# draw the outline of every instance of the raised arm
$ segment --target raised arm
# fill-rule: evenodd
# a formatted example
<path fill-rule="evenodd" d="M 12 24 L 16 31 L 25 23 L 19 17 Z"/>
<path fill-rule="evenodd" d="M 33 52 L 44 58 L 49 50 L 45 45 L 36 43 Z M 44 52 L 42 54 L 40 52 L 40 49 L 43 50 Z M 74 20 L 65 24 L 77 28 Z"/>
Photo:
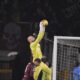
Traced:
<path fill-rule="evenodd" d="M 48 22 L 46 19 L 47 22 L 46 22 L 43 20 L 42 20 L 39 25 L 39 29 L 40 27 L 39 32 L 39 33 L 36 40 L 32 43 L 33 46 L 37 46 L 35 45 L 38 44 L 43 38 L 45 33 L 45 29 L 48 24 Z"/>

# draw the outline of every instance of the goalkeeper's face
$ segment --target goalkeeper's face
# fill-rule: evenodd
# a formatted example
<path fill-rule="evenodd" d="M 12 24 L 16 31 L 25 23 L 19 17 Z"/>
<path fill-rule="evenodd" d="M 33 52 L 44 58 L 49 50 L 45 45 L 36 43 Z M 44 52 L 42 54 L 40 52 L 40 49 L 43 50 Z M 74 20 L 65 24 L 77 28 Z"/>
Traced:
<path fill-rule="evenodd" d="M 33 36 L 29 36 L 27 39 L 29 43 L 31 43 L 35 41 L 35 37 Z"/>

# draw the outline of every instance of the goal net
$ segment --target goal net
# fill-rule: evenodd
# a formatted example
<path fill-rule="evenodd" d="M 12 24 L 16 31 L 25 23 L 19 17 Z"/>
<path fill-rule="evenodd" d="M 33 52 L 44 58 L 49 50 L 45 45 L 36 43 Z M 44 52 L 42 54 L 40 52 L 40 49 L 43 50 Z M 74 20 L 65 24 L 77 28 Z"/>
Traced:
<path fill-rule="evenodd" d="M 51 80 L 73 80 L 73 70 L 76 64 L 77 56 L 79 55 L 80 51 L 80 37 L 73 37 L 59 36 L 54 36 L 54 42 L 53 47 L 54 45 L 53 50 L 53 79 Z"/>

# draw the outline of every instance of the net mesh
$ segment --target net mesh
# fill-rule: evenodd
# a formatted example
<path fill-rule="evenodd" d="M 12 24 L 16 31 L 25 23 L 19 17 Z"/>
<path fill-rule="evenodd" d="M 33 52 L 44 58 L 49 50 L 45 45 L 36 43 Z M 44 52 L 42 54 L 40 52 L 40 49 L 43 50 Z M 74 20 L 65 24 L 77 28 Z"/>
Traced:
<path fill-rule="evenodd" d="M 75 39 L 75 40 L 70 39 L 72 40 L 69 39 L 58 39 L 57 42 L 57 65 L 56 74 L 57 72 L 56 80 L 73 80 L 73 70 L 76 64 L 77 56 L 75 55 L 78 55 L 80 50 L 80 40 Z"/>

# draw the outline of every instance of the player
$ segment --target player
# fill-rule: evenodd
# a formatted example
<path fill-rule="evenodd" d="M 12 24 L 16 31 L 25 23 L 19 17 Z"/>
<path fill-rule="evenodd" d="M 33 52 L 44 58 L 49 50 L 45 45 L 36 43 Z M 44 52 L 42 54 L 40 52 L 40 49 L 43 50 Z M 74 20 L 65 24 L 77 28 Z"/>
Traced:
<path fill-rule="evenodd" d="M 73 80 L 80 80 L 80 54 L 77 54 L 76 58 L 75 59 L 75 66 L 73 70 Z"/>
<path fill-rule="evenodd" d="M 26 67 L 24 74 L 24 76 L 22 80 L 34 80 L 34 79 L 33 75 L 35 70 L 34 70 L 36 67 L 37 65 L 38 67 L 41 61 L 40 59 L 35 59 L 34 62 L 29 62 Z"/>
<path fill-rule="evenodd" d="M 34 70 L 34 80 L 51 80 L 51 69 L 43 62 L 38 58 L 34 60 L 34 65 L 35 63 L 36 67 Z M 41 70 L 43 74 L 47 75 L 46 76 L 46 79 L 45 76 L 44 75 L 40 76 L 41 77 L 39 77 Z M 37 62 L 35 61 L 40 60 Z M 43 76 L 45 77 L 43 78 Z M 43 72 L 44 72 L 44 73 L 43 73 Z"/>
<path fill-rule="evenodd" d="M 40 58 L 41 60 L 42 56 L 42 53 L 41 48 L 39 42 L 40 44 L 40 42 L 43 38 L 45 33 L 45 29 L 48 24 L 48 21 L 46 20 L 42 20 L 39 25 L 40 28 L 39 33 L 37 38 L 36 40 L 34 36 L 29 36 L 27 39 L 30 44 L 30 47 L 33 58 L 33 63 L 36 58 Z"/>
<path fill-rule="evenodd" d="M 34 63 L 33 62 L 29 62 L 31 63 L 27 63 L 29 64 L 27 65 L 25 70 L 23 79 L 21 80 L 34 80 L 33 77 L 33 73 Z"/>

